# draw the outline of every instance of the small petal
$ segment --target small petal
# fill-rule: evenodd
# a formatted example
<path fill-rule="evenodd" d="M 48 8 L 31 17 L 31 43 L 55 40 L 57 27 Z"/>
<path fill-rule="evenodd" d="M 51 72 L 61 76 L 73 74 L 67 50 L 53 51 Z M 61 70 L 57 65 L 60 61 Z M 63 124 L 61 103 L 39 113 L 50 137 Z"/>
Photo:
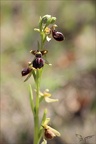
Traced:
<path fill-rule="evenodd" d="M 34 28 L 34 31 L 40 32 L 40 29 L 36 28 Z"/>
<path fill-rule="evenodd" d="M 52 66 L 51 62 L 50 64 L 47 60 L 44 60 L 46 61 L 44 62 L 50 66 Z"/>
<path fill-rule="evenodd" d="M 61 134 L 56 130 L 49 126 L 47 126 L 47 129 L 49 129 L 53 132 L 55 132 L 53 133 L 57 136 L 61 136 Z"/>
<path fill-rule="evenodd" d="M 44 90 L 47 92 L 49 92 L 49 89 Z"/>
<path fill-rule="evenodd" d="M 45 96 L 44 95 L 42 92 L 39 92 L 40 97 L 41 96 Z"/>
<path fill-rule="evenodd" d="M 52 99 L 48 97 L 45 97 L 45 100 L 47 103 L 56 102 L 59 100 L 57 99 Z"/>
<path fill-rule="evenodd" d="M 48 27 L 46 27 L 44 31 L 46 35 L 52 34 L 51 33 L 51 29 Z"/>
<path fill-rule="evenodd" d="M 46 89 L 43 93 L 41 92 L 39 92 L 39 95 L 45 97 L 50 97 L 51 95 L 49 92 L 48 94 L 49 90 L 50 89 Z"/>
<path fill-rule="evenodd" d="M 49 66 L 52 66 L 52 64 L 49 64 Z"/>
<path fill-rule="evenodd" d="M 50 122 L 50 118 L 46 118 L 45 123 L 44 121 L 43 127 L 45 127 L 46 129 L 47 124 Z"/>
<path fill-rule="evenodd" d="M 46 39 L 48 42 L 52 39 L 51 38 L 47 36 Z"/>
<path fill-rule="evenodd" d="M 43 141 L 41 144 L 47 144 L 47 142 L 44 138 Z"/>
<path fill-rule="evenodd" d="M 50 97 L 52 95 L 50 93 L 44 92 L 44 95 L 42 96 L 46 97 Z"/>

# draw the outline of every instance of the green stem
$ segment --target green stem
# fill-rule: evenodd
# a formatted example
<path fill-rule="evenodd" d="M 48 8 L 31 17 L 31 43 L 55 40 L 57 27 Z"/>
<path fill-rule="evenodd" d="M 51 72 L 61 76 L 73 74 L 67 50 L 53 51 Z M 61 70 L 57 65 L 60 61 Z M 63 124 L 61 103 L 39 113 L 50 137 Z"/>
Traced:
<path fill-rule="evenodd" d="M 38 74 L 39 72 L 37 69 L 37 73 L 36 77 L 37 75 L 36 86 L 36 105 L 35 109 L 34 122 L 34 144 L 38 144 L 39 136 L 39 93 L 40 89 L 39 80 L 40 78 Z"/>
<path fill-rule="evenodd" d="M 41 39 L 41 49 L 40 49 L 41 51 L 44 47 L 44 45 L 46 38 L 44 37 L 46 37 L 44 33 L 44 32 L 41 31 L 40 33 Z M 42 30 L 44 31 L 44 27 Z"/>
<path fill-rule="evenodd" d="M 34 117 L 34 144 L 38 144 L 38 121 L 39 123 L 38 119 L 38 115 L 37 113 Z"/>
<path fill-rule="evenodd" d="M 43 48 L 43 40 L 42 31 L 41 34 L 41 51 Z"/>

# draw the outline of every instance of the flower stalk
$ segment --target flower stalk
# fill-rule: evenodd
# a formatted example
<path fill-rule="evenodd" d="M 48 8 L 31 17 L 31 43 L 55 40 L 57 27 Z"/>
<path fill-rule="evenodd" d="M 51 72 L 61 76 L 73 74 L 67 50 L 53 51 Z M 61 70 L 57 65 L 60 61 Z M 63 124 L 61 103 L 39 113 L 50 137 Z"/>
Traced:
<path fill-rule="evenodd" d="M 47 110 L 45 109 L 41 120 L 39 119 L 39 115 L 40 105 L 43 100 L 45 100 L 45 102 L 49 103 L 58 101 L 58 99 L 51 99 L 51 94 L 50 94 L 48 89 L 46 89 L 43 93 L 40 91 L 43 68 L 45 65 L 45 63 L 49 65 L 52 65 L 42 57 L 48 53 L 48 50 L 45 50 L 44 47 L 46 41 L 50 41 L 51 40 L 51 36 L 53 36 L 54 39 L 58 41 L 62 41 L 64 38 L 63 34 L 61 32 L 57 32 L 55 29 L 56 24 L 55 26 L 54 22 L 56 21 L 56 17 L 52 17 L 51 15 L 46 15 L 42 17 L 40 17 L 39 22 L 39 28 L 35 28 L 34 30 L 38 32 L 39 32 L 40 36 L 40 43 L 38 40 L 38 45 L 37 50 L 32 50 L 29 52 L 35 56 L 35 57 L 33 61 L 32 62 L 28 62 L 28 67 L 23 69 L 21 72 L 22 76 L 27 76 L 27 78 L 23 81 L 27 81 L 31 76 L 32 75 L 34 79 L 35 85 L 36 90 L 35 88 L 36 95 L 34 96 L 33 97 L 33 93 L 31 85 L 29 85 L 29 94 L 31 109 L 33 114 L 34 120 L 34 144 L 40 144 L 41 139 L 43 138 L 42 144 L 47 144 L 47 140 L 50 139 L 54 138 L 56 136 L 60 136 L 60 133 L 54 129 L 47 125 L 49 124 L 50 118 L 47 118 Z M 51 27 L 48 26 L 52 25 L 51 26 Z"/>

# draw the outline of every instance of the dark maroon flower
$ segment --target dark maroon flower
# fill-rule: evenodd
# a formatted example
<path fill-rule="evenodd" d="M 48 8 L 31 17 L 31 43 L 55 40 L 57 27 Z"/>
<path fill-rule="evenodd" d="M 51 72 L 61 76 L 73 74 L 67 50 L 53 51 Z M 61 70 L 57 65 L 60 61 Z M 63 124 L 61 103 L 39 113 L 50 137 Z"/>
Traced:
<path fill-rule="evenodd" d="M 64 39 L 64 35 L 62 33 L 55 30 L 52 30 L 52 35 L 55 40 L 59 41 L 63 41 Z"/>
<path fill-rule="evenodd" d="M 25 76 L 30 73 L 32 69 L 28 68 L 24 68 L 21 72 L 22 76 Z"/>
<path fill-rule="evenodd" d="M 38 68 L 42 68 L 44 65 L 44 60 L 40 57 L 36 57 L 34 61 L 31 63 L 33 63 L 33 67 L 37 69 Z"/>
<path fill-rule="evenodd" d="M 39 51 L 39 50 L 36 51 L 34 50 L 29 51 L 34 55 L 35 55 L 35 58 L 32 63 L 34 68 L 38 69 L 36 68 L 42 68 L 44 65 L 44 61 L 42 57 L 42 55 L 44 55 L 48 53 L 48 51 L 46 50 Z"/>

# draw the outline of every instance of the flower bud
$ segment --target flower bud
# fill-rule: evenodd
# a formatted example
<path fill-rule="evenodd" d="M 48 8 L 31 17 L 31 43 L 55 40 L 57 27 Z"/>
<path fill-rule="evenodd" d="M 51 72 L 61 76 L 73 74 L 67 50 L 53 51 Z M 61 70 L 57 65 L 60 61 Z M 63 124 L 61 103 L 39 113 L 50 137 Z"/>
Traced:
<path fill-rule="evenodd" d="M 51 25 L 52 24 L 56 21 L 56 17 L 52 17 L 50 21 Z"/>
<path fill-rule="evenodd" d="M 51 20 L 51 15 L 46 15 L 42 17 L 42 23 L 45 24 L 49 21 L 50 18 Z"/>

